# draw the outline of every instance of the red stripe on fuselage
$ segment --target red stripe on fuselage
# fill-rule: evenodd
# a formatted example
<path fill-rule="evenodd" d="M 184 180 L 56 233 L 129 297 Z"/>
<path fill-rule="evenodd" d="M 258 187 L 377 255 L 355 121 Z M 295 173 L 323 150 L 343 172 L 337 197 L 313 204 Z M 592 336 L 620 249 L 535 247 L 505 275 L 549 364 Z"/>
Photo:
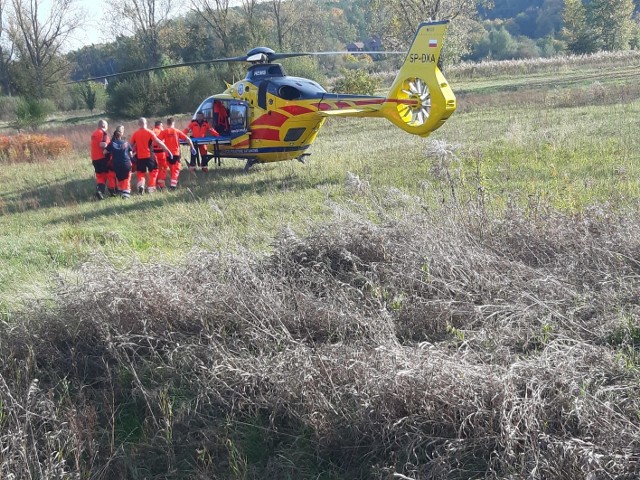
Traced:
<path fill-rule="evenodd" d="M 244 147 L 249 145 L 249 140 L 247 139 L 248 140 L 243 140 L 243 141 L 236 144 L 231 147 L 235 148 Z"/>
<path fill-rule="evenodd" d="M 252 129 L 252 140 L 267 140 L 278 141 L 280 140 L 279 135 L 279 130 L 265 129 Z"/>
<path fill-rule="evenodd" d="M 260 125 L 280 127 L 289 117 L 275 111 L 271 111 L 269 114 L 265 114 L 253 121 L 252 126 L 256 125 Z"/>
<path fill-rule="evenodd" d="M 355 101 L 353 102 L 357 105 L 377 105 L 385 103 L 385 99 L 372 99 L 370 100 L 364 100 Z"/>
<path fill-rule="evenodd" d="M 314 112 L 314 110 L 304 107 L 297 105 L 291 105 L 283 107 L 280 109 L 283 110 L 292 115 L 301 115 Z"/>
<path fill-rule="evenodd" d="M 417 105 L 418 101 L 414 99 L 386 99 L 385 102 L 392 103 L 402 104 L 407 105 Z"/>
<path fill-rule="evenodd" d="M 407 105 L 417 105 L 418 101 L 414 99 L 373 99 L 369 100 L 353 100 L 353 105 L 344 101 L 337 101 L 333 106 L 328 103 L 321 103 L 317 106 L 319 110 L 336 110 L 348 108 L 352 108 L 354 106 L 362 106 L 381 105 L 385 103 L 391 103 Z"/>

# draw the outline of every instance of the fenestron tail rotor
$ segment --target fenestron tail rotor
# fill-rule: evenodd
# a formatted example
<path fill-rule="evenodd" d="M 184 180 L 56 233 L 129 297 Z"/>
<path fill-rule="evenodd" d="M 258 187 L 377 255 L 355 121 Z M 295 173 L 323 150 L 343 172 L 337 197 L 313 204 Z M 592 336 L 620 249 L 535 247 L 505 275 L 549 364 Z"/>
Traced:
<path fill-rule="evenodd" d="M 448 25 L 448 20 L 433 22 L 425 22 L 420 25 L 413 42 L 402 66 L 391 87 L 386 101 L 381 113 L 395 125 L 408 132 L 415 135 L 426 136 L 443 125 L 446 120 L 456 110 L 456 99 L 447 81 L 438 67 L 439 56 L 444 40 L 444 35 Z"/>
<path fill-rule="evenodd" d="M 431 96 L 428 84 L 420 78 L 410 77 L 404 81 L 398 96 L 401 101 L 398 105 L 398 110 L 401 117 L 409 126 L 421 126 L 428 120 L 431 112 Z"/>

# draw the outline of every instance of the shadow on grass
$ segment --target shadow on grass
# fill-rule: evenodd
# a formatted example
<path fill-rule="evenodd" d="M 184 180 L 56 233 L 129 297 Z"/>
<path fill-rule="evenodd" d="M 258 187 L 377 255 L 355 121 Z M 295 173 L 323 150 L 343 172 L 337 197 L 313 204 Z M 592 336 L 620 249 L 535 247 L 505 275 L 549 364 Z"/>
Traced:
<path fill-rule="evenodd" d="M 332 179 L 313 179 L 295 172 L 275 176 L 268 174 L 272 166 L 255 166 L 248 174 L 242 173 L 243 163 L 238 163 L 237 168 L 230 163 L 221 167 L 214 167 L 208 172 L 181 170 L 179 189 L 174 192 L 158 192 L 145 196 L 144 201 L 134 194 L 128 203 L 120 198 L 105 199 L 103 208 L 75 213 L 52 221 L 52 223 L 85 220 L 107 215 L 125 213 L 131 211 L 142 211 L 169 203 L 180 202 L 186 203 L 202 201 L 212 197 L 219 198 L 223 201 L 225 197 L 240 197 L 248 195 L 267 195 L 287 191 L 303 190 L 323 184 L 331 183 Z M 4 214 L 16 214 L 30 211 L 77 206 L 90 202 L 95 202 L 95 178 L 88 177 L 83 179 L 73 179 L 66 181 L 47 181 L 23 191 L 0 194 L 0 212 Z M 132 179 L 132 191 L 135 191 L 135 179 Z"/>
<path fill-rule="evenodd" d="M 95 192 L 95 180 L 91 178 L 85 179 L 74 179 L 67 181 L 52 181 L 44 182 L 38 185 L 19 192 L 13 192 L 9 194 L 0 194 L 0 208 L 3 214 L 12 214 L 55 207 L 75 206 L 84 202 L 92 200 Z"/>

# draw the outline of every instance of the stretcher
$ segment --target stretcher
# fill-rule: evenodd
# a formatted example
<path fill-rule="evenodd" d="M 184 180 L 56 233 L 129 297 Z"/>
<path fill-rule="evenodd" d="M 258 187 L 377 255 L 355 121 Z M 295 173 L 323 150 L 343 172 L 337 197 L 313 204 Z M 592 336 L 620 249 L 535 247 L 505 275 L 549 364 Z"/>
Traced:
<path fill-rule="evenodd" d="M 195 148 L 199 152 L 198 145 L 213 145 L 213 158 L 217 166 L 221 166 L 220 145 L 231 144 L 231 136 L 218 136 L 220 137 L 206 136 L 208 137 L 195 138 L 191 138 Z M 180 140 L 180 144 L 186 145 L 189 143 L 184 140 Z"/>

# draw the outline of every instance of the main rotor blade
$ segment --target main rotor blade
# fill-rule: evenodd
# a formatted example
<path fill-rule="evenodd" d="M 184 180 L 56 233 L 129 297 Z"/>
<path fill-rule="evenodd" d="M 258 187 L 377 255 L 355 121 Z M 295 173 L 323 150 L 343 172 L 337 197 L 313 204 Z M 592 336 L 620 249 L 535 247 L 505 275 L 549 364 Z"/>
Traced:
<path fill-rule="evenodd" d="M 406 54 L 406 51 L 332 51 L 328 52 L 302 52 L 280 53 L 276 53 L 269 55 L 269 61 L 276 60 L 286 58 L 302 56 L 314 56 L 337 55 L 343 55 L 350 54 L 355 55 L 370 54 Z"/>
<path fill-rule="evenodd" d="M 127 71 L 116 73 L 103 75 L 80 80 L 65 82 L 65 84 L 81 83 L 91 81 L 97 81 L 120 76 L 125 75 L 149 72 L 159 70 L 201 65 L 205 64 L 229 62 L 238 62 L 246 60 L 246 56 L 240 56 L 236 57 L 232 57 L 190 62 L 181 63 L 147 68 Z"/>
<path fill-rule="evenodd" d="M 245 55 L 240 56 L 180 63 L 126 71 L 117 73 L 108 74 L 84 79 L 65 82 L 67 84 L 82 83 L 92 81 L 99 81 L 120 76 L 134 74 L 143 73 L 160 70 L 202 65 L 206 64 L 230 62 L 239 62 L 248 61 L 249 57 Z M 280 53 L 265 54 L 269 62 L 276 60 L 287 58 L 303 56 L 315 56 L 338 55 L 353 54 L 351 55 L 374 54 L 406 54 L 406 52 L 396 51 L 358 51 L 354 52 L 344 51 L 333 51 L 331 52 L 302 52 Z"/>

